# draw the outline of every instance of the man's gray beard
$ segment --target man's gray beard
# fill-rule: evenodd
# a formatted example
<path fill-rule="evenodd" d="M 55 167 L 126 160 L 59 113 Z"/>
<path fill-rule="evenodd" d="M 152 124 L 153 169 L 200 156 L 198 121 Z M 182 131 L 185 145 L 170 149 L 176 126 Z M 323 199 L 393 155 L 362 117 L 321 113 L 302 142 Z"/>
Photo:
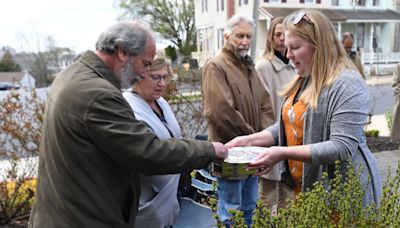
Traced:
<path fill-rule="evenodd" d="M 121 88 L 122 90 L 126 90 L 132 87 L 132 85 L 141 80 L 141 77 L 137 74 L 134 71 L 133 67 L 134 57 L 129 57 L 129 58 L 126 64 L 121 68 L 119 73 L 120 75 Z"/>
<path fill-rule="evenodd" d="M 241 58 L 247 57 L 246 56 L 248 52 L 248 50 L 239 50 L 238 53 Z"/>
<path fill-rule="evenodd" d="M 245 47 L 245 46 L 240 45 L 236 47 L 236 53 L 239 58 L 243 58 L 247 56 L 245 55 L 247 55 L 249 50 L 248 49 L 244 49 Z"/>

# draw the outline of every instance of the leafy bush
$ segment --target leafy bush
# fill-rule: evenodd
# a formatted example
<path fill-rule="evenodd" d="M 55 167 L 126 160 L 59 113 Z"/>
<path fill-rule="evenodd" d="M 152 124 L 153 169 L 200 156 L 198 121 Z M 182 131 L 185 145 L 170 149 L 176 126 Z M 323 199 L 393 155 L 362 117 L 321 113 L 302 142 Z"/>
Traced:
<path fill-rule="evenodd" d="M 371 130 L 366 130 L 365 133 L 366 137 L 378 137 L 379 135 L 379 130 L 373 129 Z"/>
<path fill-rule="evenodd" d="M 360 172 L 355 171 L 354 166 L 350 165 L 345 178 L 337 170 L 335 173 L 335 178 L 330 180 L 328 188 L 324 187 L 326 185 L 323 181 L 315 183 L 312 191 L 302 192 L 297 196 L 295 201 L 290 201 L 287 209 L 280 209 L 276 216 L 271 216 L 270 211 L 266 209 L 259 203 L 253 218 L 254 223 L 251 227 L 255 228 L 268 227 L 400 227 L 400 163 L 399 161 L 396 176 L 393 178 L 388 177 L 383 189 L 383 194 L 380 207 L 374 204 L 364 207 L 362 205 L 362 200 L 364 191 L 359 182 Z M 240 218 L 241 214 L 237 212 L 232 216 L 233 227 L 244 227 L 243 222 Z M 223 227 L 219 221 L 218 222 L 218 227 Z M 326 177 L 326 172 L 322 175 Z"/>
<path fill-rule="evenodd" d="M 40 134 L 43 120 L 44 102 L 37 95 L 35 91 L 31 91 L 28 95 L 22 96 L 19 91 L 11 91 L 5 99 L 0 101 L 0 225 L 17 223 L 19 220 L 23 220 L 28 218 L 33 201 L 35 185 L 35 173 L 37 169 L 37 156 L 39 152 Z"/>
<path fill-rule="evenodd" d="M 182 136 L 185 138 L 194 138 L 198 134 L 205 134 L 207 128 L 206 121 L 203 115 L 203 105 L 201 91 L 201 82 L 200 84 L 201 76 L 201 71 L 191 69 L 187 71 L 183 69 L 178 70 L 178 78 L 175 80 L 169 83 L 167 88 L 164 94 L 165 99 L 169 102 L 174 113 L 182 130 Z"/>
<path fill-rule="evenodd" d="M 386 119 L 388 128 L 390 132 L 392 130 L 393 122 L 393 115 L 392 111 L 387 111 L 385 114 Z"/>

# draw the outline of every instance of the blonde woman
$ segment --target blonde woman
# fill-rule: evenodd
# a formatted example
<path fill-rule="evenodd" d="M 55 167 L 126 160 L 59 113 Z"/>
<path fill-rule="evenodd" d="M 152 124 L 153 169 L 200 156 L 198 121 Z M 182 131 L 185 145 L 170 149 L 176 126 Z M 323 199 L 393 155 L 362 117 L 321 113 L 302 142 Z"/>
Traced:
<path fill-rule="evenodd" d="M 349 159 L 362 169 L 360 181 L 365 190 L 363 205 L 367 205 L 373 202 L 379 203 L 381 191 L 381 182 L 376 161 L 366 144 L 364 129 L 369 110 L 369 97 L 367 88 L 354 65 L 350 62 L 333 26 L 327 17 L 318 11 L 308 10 L 294 12 L 284 20 L 285 35 L 285 44 L 288 49 L 287 56 L 292 62 L 298 75 L 282 92 L 285 97 L 278 123 L 260 132 L 245 136 L 238 137 L 227 143 L 227 146 L 241 146 L 248 145 L 270 147 L 260 155 L 256 161 L 250 164 L 249 168 L 259 169 L 258 175 L 262 175 L 268 172 L 273 165 L 281 161 L 285 161 L 284 172 L 288 174 L 283 177 L 285 181 L 292 184 L 295 192 L 303 191 L 311 189 L 316 181 L 321 180 L 322 171 L 326 171 L 330 174 L 327 178 L 332 178 L 335 167 L 335 161 L 341 161 L 341 173 L 345 170 L 345 166 Z M 300 160 L 300 165 L 295 163 Z"/>
<path fill-rule="evenodd" d="M 128 101 L 137 119 L 145 122 L 149 127 L 160 139 L 177 138 L 181 138 L 181 130 L 175 117 L 169 105 L 162 95 L 168 83 L 172 76 L 172 69 L 162 50 L 158 50 L 151 65 L 148 68 L 148 72 L 147 76 L 138 81 L 127 91 L 123 93 L 124 98 Z M 152 175 L 154 176 L 141 175 L 141 193 L 139 203 L 139 207 L 135 223 L 135 227 L 161 228 L 172 225 L 175 221 L 179 212 L 180 208 L 177 196 L 180 174 L 172 174 L 168 175 Z M 162 153 L 159 158 L 162 158 Z"/>
<path fill-rule="evenodd" d="M 295 75 L 295 71 L 286 57 L 286 47 L 284 43 L 285 39 L 284 37 L 283 18 L 278 16 L 277 18 L 273 19 L 267 34 L 265 51 L 263 57 L 258 60 L 256 64 L 256 68 L 258 75 L 263 83 L 265 88 L 270 94 L 272 105 L 274 109 L 275 116 L 279 117 L 280 107 L 283 101 L 283 97 L 279 93 L 288 83 L 292 81 Z M 265 207 L 275 213 L 277 208 L 285 207 L 286 203 L 286 199 L 292 195 L 290 188 L 281 181 L 281 175 L 279 169 L 279 164 L 276 164 L 269 174 L 261 176 L 259 186 L 259 196 Z"/>

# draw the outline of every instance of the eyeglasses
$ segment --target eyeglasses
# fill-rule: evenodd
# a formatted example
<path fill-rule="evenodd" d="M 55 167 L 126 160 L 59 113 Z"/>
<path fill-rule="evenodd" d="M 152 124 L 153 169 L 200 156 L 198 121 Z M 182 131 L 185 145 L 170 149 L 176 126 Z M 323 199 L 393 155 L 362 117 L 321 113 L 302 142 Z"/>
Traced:
<path fill-rule="evenodd" d="M 306 19 L 304 20 L 312 25 L 314 25 L 314 23 L 307 17 L 306 12 L 299 12 L 296 14 L 292 14 L 289 19 L 288 21 L 294 25 L 296 25 L 301 21 L 303 20 L 301 19 Z"/>
<path fill-rule="evenodd" d="M 153 81 L 158 83 L 161 82 L 162 78 L 164 81 L 164 82 L 168 82 L 172 79 L 171 75 L 168 74 L 162 75 L 149 74 L 150 79 L 154 80 Z"/>

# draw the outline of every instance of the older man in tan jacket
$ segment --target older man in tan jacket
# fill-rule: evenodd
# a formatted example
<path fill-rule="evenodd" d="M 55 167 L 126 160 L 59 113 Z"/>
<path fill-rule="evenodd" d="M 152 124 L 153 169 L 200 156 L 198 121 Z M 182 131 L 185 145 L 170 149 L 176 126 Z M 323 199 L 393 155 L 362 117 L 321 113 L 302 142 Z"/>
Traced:
<path fill-rule="evenodd" d="M 269 95 L 257 75 L 253 61 L 247 54 L 249 49 L 254 31 L 254 21 L 250 18 L 244 15 L 236 14 L 228 21 L 228 25 L 225 31 L 225 35 L 226 45 L 218 55 L 207 63 L 204 68 L 202 77 L 203 81 L 202 87 L 204 96 L 204 113 L 208 121 L 208 128 L 209 138 L 213 141 L 227 142 L 237 136 L 250 134 L 262 130 L 271 125 L 274 121 L 274 114 Z M 243 210 L 244 218 L 247 225 L 251 224 L 252 213 L 256 206 L 258 195 L 258 178 L 254 176 L 246 176 L 239 180 L 235 180 L 224 178 L 218 178 L 218 196 L 219 196 L 217 213 L 222 221 L 229 227 L 230 225 L 229 216 L 230 218 L 229 209 Z"/>

